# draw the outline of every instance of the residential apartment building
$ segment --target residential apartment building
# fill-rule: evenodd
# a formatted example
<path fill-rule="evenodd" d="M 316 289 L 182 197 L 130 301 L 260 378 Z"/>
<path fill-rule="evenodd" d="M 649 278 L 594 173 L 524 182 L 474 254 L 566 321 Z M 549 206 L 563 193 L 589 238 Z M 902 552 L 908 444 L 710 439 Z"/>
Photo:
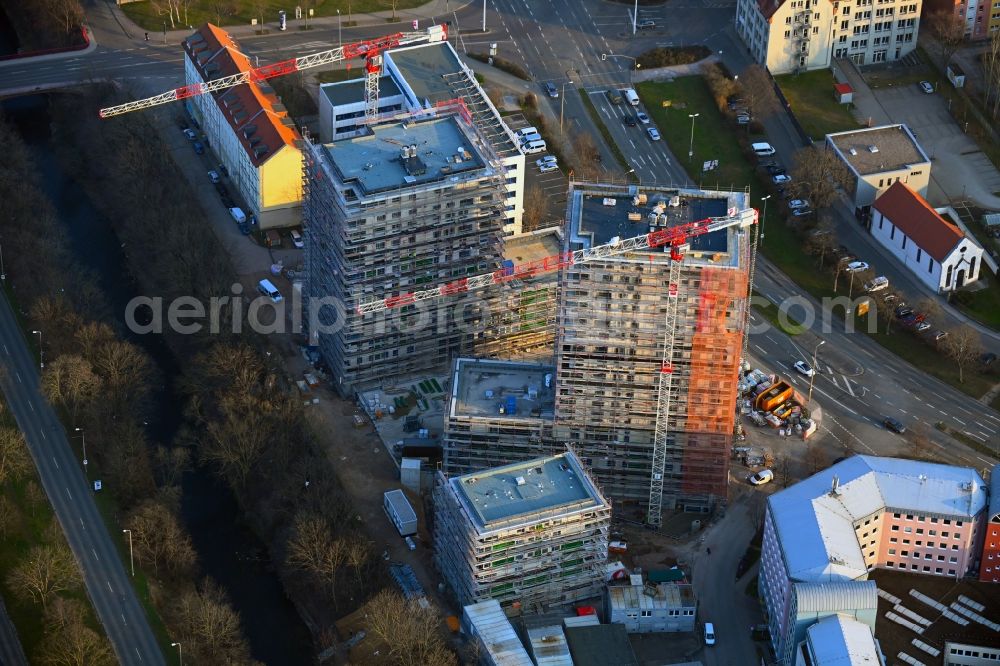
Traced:
<path fill-rule="evenodd" d="M 516 368 L 534 379 L 491 379 L 479 388 L 492 390 L 494 403 L 500 385 L 522 393 L 538 386 L 538 409 L 501 415 L 496 408 L 478 408 L 462 396 L 460 372 L 481 373 L 472 362 L 457 366 L 452 398 L 446 413 L 444 469 L 450 474 L 466 473 L 555 451 L 571 442 L 615 504 L 640 520 L 648 518 L 655 488 L 661 490 L 661 507 L 705 510 L 727 493 L 729 450 L 736 412 L 735 391 L 742 345 L 742 320 L 747 293 L 750 246 L 747 228 L 738 225 L 692 239 L 672 281 L 670 253 L 659 251 L 619 255 L 569 266 L 560 273 L 554 371 L 546 364 Z M 573 184 L 569 194 L 565 251 L 593 247 L 666 227 L 747 210 L 746 193 Z M 653 467 L 660 380 L 666 366 L 673 372 L 665 394 L 664 453 L 663 473 Z"/>
<path fill-rule="evenodd" d="M 398 307 L 371 314 L 356 314 L 357 305 L 466 276 L 500 269 L 502 258 L 502 226 L 506 195 L 504 167 L 461 106 L 457 112 L 437 114 L 427 118 L 408 116 L 369 126 L 365 134 L 309 146 L 308 194 L 304 211 L 308 306 L 317 309 L 320 325 L 310 333 L 333 372 L 337 388 L 347 396 L 360 385 L 381 383 L 409 373 L 446 368 L 454 357 L 474 352 L 476 340 L 497 338 L 482 312 L 461 298 Z"/>
<path fill-rule="evenodd" d="M 978 281 L 984 250 L 973 238 L 968 237 L 958 225 L 942 216 L 919 195 L 902 182 L 896 182 L 876 200 L 872 210 L 870 229 L 872 236 L 921 281 L 937 292 L 953 291 Z"/>
<path fill-rule="evenodd" d="M 916 47 L 919 27 L 921 3 L 910 0 L 857 0 L 853 1 L 807 0 L 738 0 L 735 24 L 737 32 L 748 48 L 754 60 L 766 66 L 772 74 L 778 74 L 828 68 L 833 59 L 848 58 L 860 65 L 894 61 L 904 57 Z"/>
<path fill-rule="evenodd" d="M 229 175 L 229 183 L 256 216 L 261 229 L 295 226 L 301 222 L 303 153 L 303 141 L 292 119 L 271 86 L 266 83 L 250 82 L 209 94 L 196 95 L 187 99 L 185 104 L 207 138 L 208 148 L 218 156 Z M 251 63 L 231 36 L 216 25 L 205 24 L 183 42 L 185 57 L 185 83 L 195 85 L 252 69 Z"/>
<path fill-rule="evenodd" d="M 834 666 L 870 664 L 876 665 L 885 663 L 885 658 L 874 636 L 872 627 L 842 615 L 831 615 L 817 621 L 808 628 L 805 639 L 796 655 L 795 666 Z"/>
<path fill-rule="evenodd" d="M 611 507 L 574 454 L 569 452 L 461 476 L 447 477 L 439 472 L 435 490 L 434 563 L 457 599 L 463 605 L 494 599 L 504 606 L 538 609 L 597 596 L 603 587 Z"/>
<path fill-rule="evenodd" d="M 952 578 L 965 576 L 976 568 L 987 504 L 987 491 L 984 480 L 972 469 L 899 459 L 855 455 L 769 498 L 765 517 L 758 589 L 769 625 L 774 650 L 781 664 L 795 664 L 794 652 L 802 639 L 797 598 L 801 598 L 801 584 L 848 585 L 839 597 L 840 610 L 826 603 L 824 612 L 858 613 L 860 609 L 871 609 L 868 575 L 875 567 Z"/>
<path fill-rule="evenodd" d="M 826 147 L 835 152 L 851 173 L 853 183 L 850 193 L 857 217 L 867 220 L 873 203 L 895 183 L 902 182 L 915 192 L 925 197 L 930 180 L 931 161 L 906 125 L 896 124 L 830 134 L 826 136 Z"/>
<path fill-rule="evenodd" d="M 971 41 L 988 39 L 991 33 L 1000 22 L 1000 4 L 992 0 L 928 0 L 923 6 L 923 15 L 925 19 L 938 12 L 952 12 L 963 21 L 965 38 Z"/>
<path fill-rule="evenodd" d="M 437 105 L 457 99 L 463 100 L 476 125 L 506 169 L 505 183 L 507 197 L 504 206 L 504 231 L 507 236 L 520 234 L 525 183 L 525 160 L 512 133 L 470 69 L 463 63 L 450 43 L 444 41 L 389 50 L 384 55 L 384 75 L 380 78 L 379 97 L 379 113 L 391 113 L 399 110 L 433 112 Z M 353 136 L 365 129 L 364 78 L 354 80 L 321 85 L 319 101 L 321 138 L 326 141 Z"/>
<path fill-rule="evenodd" d="M 1000 582 L 1000 466 L 994 466 L 990 476 L 990 497 L 984 534 L 979 577 L 979 581 L 996 583 Z"/>

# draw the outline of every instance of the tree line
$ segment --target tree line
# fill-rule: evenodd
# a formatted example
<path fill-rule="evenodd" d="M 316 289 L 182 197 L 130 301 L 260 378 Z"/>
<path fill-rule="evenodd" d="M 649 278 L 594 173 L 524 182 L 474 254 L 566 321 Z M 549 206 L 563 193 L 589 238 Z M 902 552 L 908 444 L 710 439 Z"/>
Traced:
<path fill-rule="evenodd" d="M 314 636 L 327 636 L 336 618 L 357 608 L 383 588 L 390 578 L 324 451 L 318 444 L 329 434 L 315 431 L 267 339 L 251 332 L 236 333 L 224 322 L 219 334 L 176 335 L 168 332 L 163 335 L 181 369 L 175 385 L 184 402 L 184 422 L 172 447 L 154 447 L 150 464 L 160 487 L 176 488 L 176 478 L 191 464 L 206 465 L 235 496 L 245 521 L 265 544 L 280 573 L 287 593 L 310 623 Z M 111 122 L 97 120 L 97 114 L 79 113 L 79 104 L 62 104 L 54 111 L 67 169 L 71 169 L 112 223 L 125 245 L 128 268 L 146 294 L 172 298 L 191 295 L 203 300 L 227 293 L 237 278 L 226 247 L 218 240 L 159 134 L 159 125 L 173 124 L 168 111 L 128 115 Z M 159 542 L 143 546 L 150 566 L 166 575 L 184 575 L 188 555 L 164 534 L 165 513 L 150 507 L 148 498 L 132 512 L 138 529 Z M 85 106 L 96 108 L 114 103 L 106 89 L 94 89 Z M 176 503 L 175 491 L 159 494 L 152 501 Z M 226 322 L 233 316 L 232 310 L 221 313 Z"/>

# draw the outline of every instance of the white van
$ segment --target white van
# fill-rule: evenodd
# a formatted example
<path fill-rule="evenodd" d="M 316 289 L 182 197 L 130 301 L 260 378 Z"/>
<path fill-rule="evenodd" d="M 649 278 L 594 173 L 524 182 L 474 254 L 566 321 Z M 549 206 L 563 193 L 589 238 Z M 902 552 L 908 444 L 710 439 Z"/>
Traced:
<path fill-rule="evenodd" d="M 519 139 L 523 139 L 531 135 L 535 135 L 539 134 L 538 130 L 532 126 L 522 128 L 516 131 L 515 134 Z"/>
<path fill-rule="evenodd" d="M 547 150 L 547 146 L 544 140 L 539 139 L 526 142 L 522 145 L 522 150 L 524 154 L 532 154 L 544 152 Z"/>
<path fill-rule="evenodd" d="M 240 224 L 246 222 L 246 217 L 244 213 L 241 208 L 235 207 L 229 209 L 231 216 L 237 224 Z"/>
<path fill-rule="evenodd" d="M 711 646 L 715 644 L 716 640 L 713 623 L 705 623 L 704 628 L 704 641 L 706 646 Z"/>
<path fill-rule="evenodd" d="M 629 104 L 635 107 L 639 106 L 640 101 L 638 95 L 634 89 L 629 88 L 624 90 L 623 91 L 625 99 L 627 100 Z"/>
<path fill-rule="evenodd" d="M 773 155 L 777 152 L 769 143 L 763 142 L 753 143 L 751 146 L 752 151 L 758 156 L 769 156 Z"/>
<path fill-rule="evenodd" d="M 282 301 L 283 297 L 273 283 L 267 279 L 261 279 L 258 284 L 258 290 L 261 294 L 270 298 L 273 302 L 278 303 Z"/>
<path fill-rule="evenodd" d="M 534 133 L 526 134 L 520 137 L 521 145 L 534 141 L 542 140 L 541 135 L 536 132 Z"/>

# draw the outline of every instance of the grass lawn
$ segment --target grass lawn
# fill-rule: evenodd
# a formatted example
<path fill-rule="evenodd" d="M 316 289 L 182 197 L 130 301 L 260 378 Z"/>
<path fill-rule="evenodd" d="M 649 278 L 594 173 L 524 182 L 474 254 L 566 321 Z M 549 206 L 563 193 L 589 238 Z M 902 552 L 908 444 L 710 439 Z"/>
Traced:
<path fill-rule="evenodd" d="M 695 127 L 693 161 L 681 159 L 683 165 L 696 182 L 701 179 L 700 165 L 708 159 L 719 159 L 719 169 L 701 183 L 706 189 L 717 186 L 739 188 L 750 187 L 752 205 L 762 211 L 761 196 L 770 191 L 770 183 L 765 184 L 740 149 L 736 127 L 727 123 L 717 108 L 703 79 L 699 76 L 679 78 L 670 83 L 653 82 L 641 83 L 635 86 L 647 110 L 676 155 L 684 155 L 689 144 L 691 122 L 687 114 L 699 113 Z M 835 296 L 832 274 L 818 268 L 816 260 L 802 251 L 802 243 L 776 205 L 772 205 L 765 220 L 762 216 L 765 239 L 761 245 L 763 254 L 805 291 L 818 299 Z M 988 390 L 991 384 L 986 377 L 969 369 L 965 374 L 965 383 L 959 383 L 956 366 L 935 348 L 914 338 L 908 331 L 895 330 L 889 335 L 871 334 L 872 339 L 907 362 L 977 399 Z M 860 323 L 855 327 L 859 335 L 867 328 Z M 846 280 L 840 279 L 841 290 L 846 294 Z M 669 108 L 661 106 L 664 99 L 673 102 Z"/>
<path fill-rule="evenodd" d="M 847 105 L 835 102 L 833 87 L 834 79 L 831 70 L 818 70 L 797 74 L 782 75 L 775 77 L 793 112 L 805 131 L 815 140 L 820 139 L 828 133 L 857 129 L 860 125 L 855 121 Z"/>
<path fill-rule="evenodd" d="M 255 16 L 254 2 L 250 0 L 232 0 L 228 2 L 218 2 L 214 0 L 191 0 L 186 12 L 181 8 L 181 21 L 172 26 L 167 15 L 158 11 L 149 0 L 122 4 L 121 8 L 129 18 L 145 29 L 151 31 L 162 31 L 166 20 L 166 30 L 183 29 L 187 26 L 197 27 L 207 22 L 219 25 L 249 25 Z M 314 17 L 336 16 L 339 8 L 345 26 L 358 14 L 392 10 L 392 0 L 315 0 L 298 3 L 303 9 L 303 15 L 307 14 L 307 7 L 314 7 Z M 264 8 L 263 17 L 265 29 L 277 30 L 278 10 L 287 11 L 288 30 L 298 30 L 302 21 L 294 20 L 296 3 L 290 3 L 279 0 L 263 0 Z M 396 12 L 425 4 L 426 0 L 397 0 Z M 215 8 L 224 8 L 220 16 Z"/>
<path fill-rule="evenodd" d="M 754 304 L 754 308 L 772 324 L 776 328 L 791 336 L 799 335 L 806 330 L 804 326 L 786 313 L 784 317 L 785 325 L 778 316 L 779 312 L 777 306 L 769 302 Z"/>
<path fill-rule="evenodd" d="M 1000 330 L 1000 282 L 989 271 L 984 269 L 981 273 L 980 282 L 987 287 L 975 291 L 961 292 L 956 295 L 953 302 L 955 306 L 969 316 L 992 328 Z"/>

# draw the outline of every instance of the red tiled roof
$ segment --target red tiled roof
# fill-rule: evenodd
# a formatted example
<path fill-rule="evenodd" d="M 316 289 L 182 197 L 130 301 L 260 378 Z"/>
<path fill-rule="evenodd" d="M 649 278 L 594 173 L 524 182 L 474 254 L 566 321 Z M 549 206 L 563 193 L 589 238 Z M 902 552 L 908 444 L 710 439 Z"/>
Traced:
<path fill-rule="evenodd" d="M 912 190 L 904 183 L 897 181 L 875 201 L 874 208 L 877 210 L 923 250 L 939 262 L 943 262 L 965 236 L 961 229 L 941 216 L 917 193 Z"/>
<path fill-rule="evenodd" d="M 836 92 L 841 95 L 848 94 L 853 92 L 853 88 L 849 84 L 845 83 L 835 83 L 834 86 Z"/>
<path fill-rule="evenodd" d="M 272 92 L 265 92 L 258 83 L 249 82 L 213 94 L 217 103 L 236 134 L 254 166 L 259 166 L 286 145 L 292 145 L 301 138 L 277 96 Z M 207 81 L 252 69 L 252 65 L 229 34 L 215 25 L 206 23 L 184 42 L 187 55 L 193 61 L 203 80 Z"/>

